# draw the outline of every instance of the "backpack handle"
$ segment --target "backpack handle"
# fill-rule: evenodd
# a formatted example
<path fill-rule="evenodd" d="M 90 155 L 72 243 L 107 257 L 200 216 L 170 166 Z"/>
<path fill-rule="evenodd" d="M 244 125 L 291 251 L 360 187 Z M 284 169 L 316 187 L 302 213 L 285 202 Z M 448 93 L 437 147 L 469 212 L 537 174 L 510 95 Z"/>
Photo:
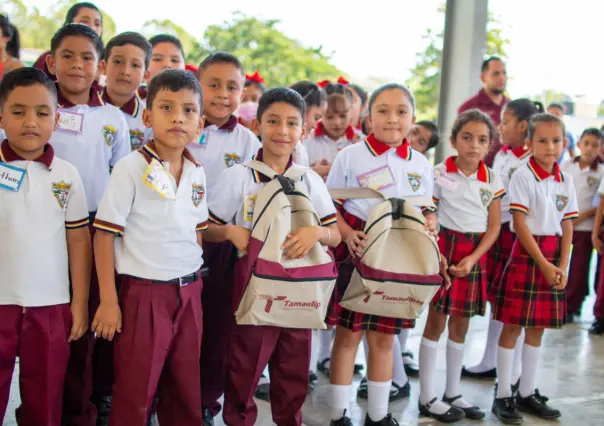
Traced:
<path fill-rule="evenodd" d="M 369 188 L 344 188 L 340 189 L 329 189 L 330 196 L 334 199 L 338 199 L 342 200 L 349 199 L 378 199 L 387 200 L 388 198 L 380 191 Z M 393 197 L 396 198 L 401 199 L 415 206 L 435 208 L 435 205 L 433 201 L 430 197 L 420 196 L 411 196 L 407 197 Z"/>

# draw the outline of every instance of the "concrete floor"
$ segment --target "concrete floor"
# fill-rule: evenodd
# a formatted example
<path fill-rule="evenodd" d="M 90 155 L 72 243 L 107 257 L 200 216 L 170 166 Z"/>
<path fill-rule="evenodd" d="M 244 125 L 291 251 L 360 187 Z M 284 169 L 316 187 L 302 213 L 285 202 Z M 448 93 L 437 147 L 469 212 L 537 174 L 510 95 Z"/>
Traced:
<path fill-rule="evenodd" d="M 542 359 L 538 379 L 538 385 L 542 393 L 550 398 L 551 404 L 560 409 L 564 413 L 557 423 L 565 425 L 598 426 L 604 425 L 604 336 L 591 336 L 586 332 L 592 320 L 591 309 L 593 297 L 585 303 L 585 314 L 580 323 L 567 326 L 560 331 L 546 332 L 542 353 Z M 491 425 L 501 423 L 490 414 L 493 391 L 493 382 L 463 380 L 462 385 L 462 393 L 467 400 L 485 409 L 487 416 L 483 422 L 469 421 L 460 422 L 456 425 Z M 328 380 L 321 375 L 319 385 L 306 401 L 304 409 L 304 423 L 309 426 L 327 425 L 329 418 L 329 409 L 327 403 Z M 417 404 L 419 389 L 418 379 L 412 379 L 412 393 L 409 399 L 397 402 L 391 405 L 391 412 L 401 425 L 424 425 L 437 423 L 431 419 L 419 417 Z M 476 318 L 472 323 L 468 336 L 464 362 L 470 366 L 481 358 L 486 336 L 486 319 Z M 14 409 L 19 405 L 19 398 L 17 381 L 13 380 L 11 397 L 4 425 L 16 425 L 14 418 Z M 440 342 L 439 359 L 439 382 L 436 389 L 439 394 L 444 391 L 446 337 L 444 335 Z M 352 416 L 354 425 L 363 425 L 367 401 L 352 399 Z M 417 355 L 425 320 L 423 317 L 409 339 L 409 348 Z M 269 404 L 258 400 L 260 414 L 258 425 L 267 426 L 272 424 Z M 526 415 L 524 425 L 553 424 Z M 362 377 L 358 376 L 355 380 L 355 396 L 356 386 Z M 223 426 L 222 422 L 217 417 L 216 426 Z"/>

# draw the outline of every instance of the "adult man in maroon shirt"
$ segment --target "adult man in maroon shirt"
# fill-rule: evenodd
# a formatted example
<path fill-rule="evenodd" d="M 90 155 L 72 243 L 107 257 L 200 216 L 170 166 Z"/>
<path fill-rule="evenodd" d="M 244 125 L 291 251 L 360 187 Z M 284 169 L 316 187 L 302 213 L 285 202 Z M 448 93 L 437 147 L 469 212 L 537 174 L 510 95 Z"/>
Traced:
<path fill-rule="evenodd" d="M 481 72 L 481 80 L 483 84 L 483 88 L 474 96 L 470 98 L 461 105 L 458 110 L 458 114 L 470 109 L 478 109 L 490 116 L 495 125 L 499 126 L 501 119 L 501 113 L 505 105 L 509 100 L 504 94 L 507 83 L 507 76 L 505 64 L 501 59 L 495 56 L 491 56 L 483 62 Z M 489 152 L 485 159 L 485 163 L 491 167 L 496 153 L 503 147 L 498 136 L 491 146 Z"/>

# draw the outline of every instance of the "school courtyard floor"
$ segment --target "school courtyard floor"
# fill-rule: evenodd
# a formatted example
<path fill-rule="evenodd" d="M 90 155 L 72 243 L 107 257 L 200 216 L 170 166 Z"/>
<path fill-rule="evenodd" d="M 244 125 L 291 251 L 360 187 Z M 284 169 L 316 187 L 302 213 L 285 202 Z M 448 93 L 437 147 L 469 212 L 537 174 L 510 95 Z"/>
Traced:
<path fill-rule="evenodd" d="M 587 332 L 592 320 L 591 309 L 594 300 L 591 296 L 585 304 L 582 322 L 567 326 L 563 330 L 546 332 L 542 352 L 542 362 L 539 372 L 538 385 L 542 393 L 550 397 L 551 404 L 563 411 L 558 424 L 574 426 L 600 426 L 604 424 L 604 336 L 591 336 Z M 486 420 L 479 422 L 469 420 L 456 423 L 460 426 L 473 425 L 497 425 L 502 424 L 490 413 L 493 391 L 493 383 L 489 381 L 462 380 L 462 392 L 466 400 L 478 405 L 487 412 Z M 303 414 L 304 424 L 308 426 L 329 425 L 329 409 L 327 404 L 328 380 L 321 375 L 319 385 L 306 401 Z M 401 425 L 425 425 L 438 424 L 434 419 L 419 417 L 417 404 L 419 391 L 419 379 L 411 379 L 412 393 L 411 398 L 391 404 L 391 411 Z M 480 360 L 486 337 L 486 318 L 478 318 L 472 321 L 465 352 L 465 364 L 471 365 Z M 4 425 L 15 426 L 14 409 L 19 405 L 19 396 L 16 371 L 11 392 L 11 397 Z M 440 341 L 437 393 L 443 393 L 445 384 L 445 355 L 446 335 Z M 363 425 L 366 409 L 366 401 L 351 399 L 353 425 L 358 426 Z M 423 317 L 409 339 L 409 348 L 417 355 L 425 320 Z M 261 426 L 272 425 L 269 403 L 258 401 L 260 415 L 257 424 Z M 523 425 L 555 424 L 526 415 Z M 357 376 L 355 380 L 355 395 L 361 377 Z M 216 426 L 223 426 L 222 419 L 216 418 Z"/>

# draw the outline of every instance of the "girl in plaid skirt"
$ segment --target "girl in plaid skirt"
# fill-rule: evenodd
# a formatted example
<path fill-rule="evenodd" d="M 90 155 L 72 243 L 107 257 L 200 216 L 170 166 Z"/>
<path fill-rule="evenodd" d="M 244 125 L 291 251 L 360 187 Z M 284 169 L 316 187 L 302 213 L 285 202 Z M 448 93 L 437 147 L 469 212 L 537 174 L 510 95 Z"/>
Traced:
<path fill-rule="evenodd" d="M 500 230 L 500 199 L 505 193 L 502 182 L 483 162 L 496 131 L 491 119 L 480 110 L 470 110 L 461 114 L 454 123 L 451 134 L 451 143 L 458 153 L 435 167 L 435 181 L 434 200 L 437 205 L 437 219 L 440 226 L 439 243 L 441 254 L 447 261 L 451 278 L 450 286 L 442 286 L 432 300 L 420 350 L 420 382 L 421 388 L 419 407 L 421 413 L 447 423 L 458 421 L 465 417 L 472 419 L 483 419 L 485 413 L 465 400 L 459 391 L 465 339 L 471 317 L 484 314 L 486 303 L 487 288 L 486 272 L 487 252 L 497 238 Z M 433 388 L 438 344 L 449 316 L 448 327 L 446 390 L 441 402 Z"/>
<path fill-rule="evenodd" d="M 518 169 L 512 177 L 510 184 L 510 209 L 512 213 L 511 229 L 518 236 L 498 287 L 493 317 L 504 324 L 497 353 L 497 372 L 499 384 L 492 411 L 503 423 L 518 424 L 523 421 L 518 409 L 545 419 L 556 419 L 561 413 L 547 404 L 547 398 L 543 397 L 536 388 L 536 380 L 542 336 L 545 328 L 560 328 L 565 321 L 566 313 L 565 289 L 567 281 L 566 270 L 568 265 L 573 231 L 572 220 L 579 216 L 575 191 L 570 175 L 561 172 L 556 160 L 562 155 L 566 134 L 564 125 L 560 119 L 548 114 L 537 114 L 529 122 L 527 145 L 533 152 L 528 164 Z M 511 385 L 514 351 L 519 335 L 525 329 L 525 340 L 522 350 L 522 366 L 518 394 L 513 398 Z"/>

